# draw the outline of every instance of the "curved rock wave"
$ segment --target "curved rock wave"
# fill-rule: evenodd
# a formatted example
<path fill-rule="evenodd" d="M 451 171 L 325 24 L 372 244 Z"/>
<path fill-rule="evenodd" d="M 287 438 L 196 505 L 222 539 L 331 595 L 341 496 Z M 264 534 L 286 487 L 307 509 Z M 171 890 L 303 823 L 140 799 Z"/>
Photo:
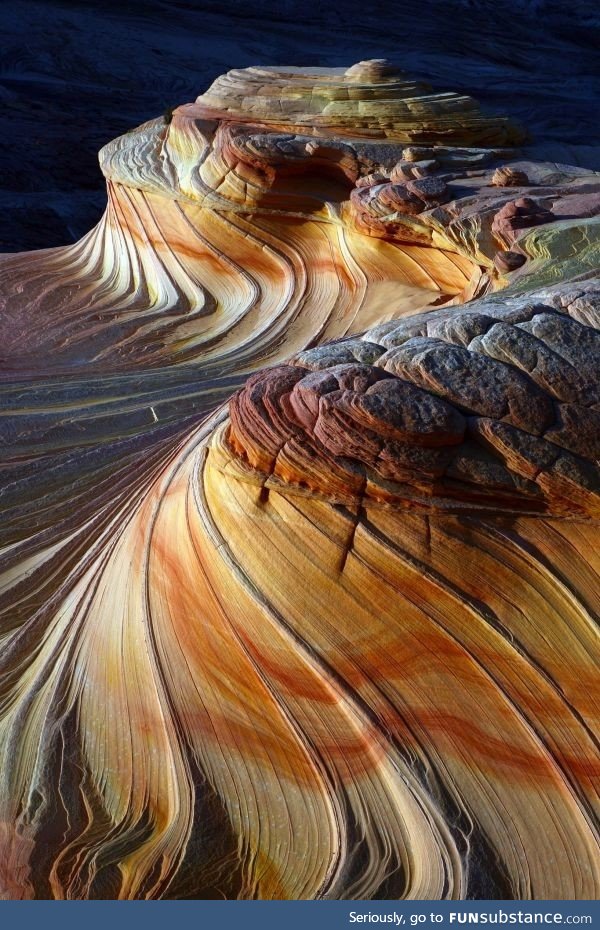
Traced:
<path fill-rule="evenodd" d="M 430 92 L 376 59 L 345 69 L 249 69 L 222 77 L 199 100 L 118 139 L 100 153 L 110 195 L 106 216 L 79 244 L 2 258 L 2 427 L 8 451 L 3 467 L 0 584 L 0 889 L 4 898 L 592 898 L 598 896 L 598 524 L 599 186 L 596 174 L 580 169 L 532 162 L 511 147 L 521 137 L 504 119 L 483 117 L 471 98 Z"/>

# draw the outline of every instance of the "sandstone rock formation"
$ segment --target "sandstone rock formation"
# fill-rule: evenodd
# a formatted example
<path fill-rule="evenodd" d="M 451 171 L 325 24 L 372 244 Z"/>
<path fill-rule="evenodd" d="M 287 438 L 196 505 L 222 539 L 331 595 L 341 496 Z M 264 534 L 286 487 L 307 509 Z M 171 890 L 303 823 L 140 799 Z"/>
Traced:
<path fill-rule="evenodd" d="M 253 68 L 228 73 L 196 101 L 121 137 L 100 152 L 110 200 L 102 222 L 75 246 L 1 258 L 2 427 L 8 449 L 3 470 L 0 587 L 0 887 L 5 897 L 499 898 L 587 898 L 600 893 L 597 805 L 597 682 L 600 290 L 598 247 L 600 184 L 593 171 L 528 160 L 523 133 L 501 118 L 485 116 L 468 96 L 434 93 L 379 58 L 342 69 Z"/>
<path fill-rule="evenodd" d="M 535 159 L 600 169 L 600 153 L 595 102 L 600 92 L 596 53 L 599 18 L 594 0 L 577 0 L 577 12 L 556 0 L 477 0 L 477 15 L 473 15 L 473 0 L 428 0 L 426 16 L 416 4 L 396 4 L 388 16 L 377 4 L 344 0 L 343 13 L 336 3 L 306 4 L 299 15 L 295 0 L 253 0 L 252 6 L 235 0 L 206 0 L 202 4 L 177 0 L 144 0 L 143 6 L 111 2 L 108 17 L 105 7 L 54 0 L 6 0 L 0 7 L 0 32 L 3 38 L 2 107 L 0 111 L 0 158 L 3 169 L 0 179 L 0 252 L 64 245 L 77 239 L 100 220 L 105 202 L 102 178 L 97 169 L 97 151 L 109 139 L 179 103 L 195 99 L 199 91 L 231 67 L 266 62 L 340 65 L 376 57 L 401 55 L 401 68 L 421 83 L 429 81 L 437 88 L 477 95 L 482 104 L 522 122 L 533 136 Z"/>

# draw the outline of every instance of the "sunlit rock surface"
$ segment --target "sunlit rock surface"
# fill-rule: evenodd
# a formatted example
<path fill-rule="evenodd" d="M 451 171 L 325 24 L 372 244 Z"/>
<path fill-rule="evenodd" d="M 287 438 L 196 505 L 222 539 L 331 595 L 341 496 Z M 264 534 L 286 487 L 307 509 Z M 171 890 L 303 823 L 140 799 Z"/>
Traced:
<path fill-rule="evenodd" d="M 597 807 L 599 435 L 598 422 L 600 182 L 588 169 L 530 160 L 525 132 L 503 117 L 483 116 L 472 97 L 434 91 L 380 58 L 337 69 L 252 68 L 220 77 L 197 101 L 123 135 L 100 151 L 109 203 L 101 223 L 74 246 L 2 257 L 0 264 L 3 437 L 0 693 L 0 886 L 3 897 L 592 898 L 600 891 Z"/>
<path fill-rule="evenodd" d="M 53 0 L 3 0 L 0 11 L 3 52 L 0 67 L 0 163 L 0 252 L 64 245 L 78 239 L 100 219 L 105 202 L 102 178 L 97 166 L 97 151 L 113 137 L 196 96 L 227 70 L 260 63 L 346 67 L 359 59 L 398 58 L 403 69 L 418 82 L 430 82 L 436 90 L 477 96 L 483 107 L 521 121 L 531 134 L 535 158 L 600 169 L 597 102 L 600 91 L 597 51 L 600 29 L 599 5 L 593 0 L 577 0 L 576 7 L 554 0 L 428 0 L 426 16 L 416 4 L 396 4 L 389 10 L 357 0 L 305 5 L 298 16 L 297 0 L 255 0 L 249 5 L 235 0 L 203 0 L 202 4 L 177 0 L 105 0 L 101 5 Z"/>

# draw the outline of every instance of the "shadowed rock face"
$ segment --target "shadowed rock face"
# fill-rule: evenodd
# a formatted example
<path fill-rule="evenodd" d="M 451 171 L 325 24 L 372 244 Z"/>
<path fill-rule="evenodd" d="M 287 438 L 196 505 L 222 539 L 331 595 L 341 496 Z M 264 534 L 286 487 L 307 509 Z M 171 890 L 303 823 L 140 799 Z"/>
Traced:
<path fill-rule="evenodd" d="M 599 460 L 598 420 L 600 184 L 591 170 L 529 160 L 514 147 L 523 136 L 507 119 L 484 117 L 469 96 L 432 92 L 382 59 L 334 69 L 252 68 L 220 77 L 198 100 L 118 138 L 100 152 L 110 200 L 102 222 L 74 246 L 1 258 L 2 423 L 6 441 L 0 537 L 0 886 L 4 898 L 220 897 L 263 898 L 594 898 L 600 893 L 596 779 Z"/>

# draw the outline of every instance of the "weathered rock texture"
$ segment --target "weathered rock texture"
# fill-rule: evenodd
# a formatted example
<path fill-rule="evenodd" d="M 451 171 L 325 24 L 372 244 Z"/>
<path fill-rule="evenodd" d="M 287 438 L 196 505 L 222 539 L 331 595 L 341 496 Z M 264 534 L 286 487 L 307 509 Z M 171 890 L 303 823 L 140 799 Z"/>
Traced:
<path fill-rule="evenodd" d="M 577 304 L 561 306 L 559 290 L 552 303 L 476 301 L 468 309 L 418 315 L 401 323 L 385 324 L 359 338 L 304 352 L 294 366 L 275 367 L 250 378 L 231 404 L 230 445 L 245 462 L 267 476 L 267 487 L 285 484 L 307 488 L 340 503 L 385 502 L 428 513 L 443 510 L 469 511 L 473 506 L 491 512 L 600 516 L 600 472 L 595 464 L 600 458 L 600 397 L 597 381 L 600 334 Z"/>
<path fill-rule="evenodd" d="M 535 141 L 535 158 L 600 169 L 600 150 L 595 102 L 600 94 L 597 52 L 600 18 L 595 0 L 577 0 L 576 11 L 558 0 L 478 0 L 475 16 L 473 0 L 428 0 L 426 13 L 416 4 L 395 4 L 391 11 L 359 0 L 305 5 L 298 16 L 297 0 L 253 0 L 251 5 L 235 0 L 205 0 L 201 3 L 161 0 L 121 3 L 111 0 L 101 5 L 50 0 L 5 0 L 0 7 L 0 30 L 3 40 L 0 122 L 0 250 L 18 251 L 66 244 L 79 238 L 100 219 L 105 201 L 101 176 L 97 168 L 97 151 L 106 141 L 181 102 L 191 100 L 226 69 L 262 62 L 344 66 L 359 59 L 399 55 L 403 69 L 417 80 L 465 94 L 476 93 L 482 104 L 522 121 Z"/>
<path fill-rule="evenodd" d="M 382 60 L 331 70 L 254 68 L 221 77 L 199 100 L 119 138 L 100 153 L 110 199 L 103 221 L 75 246 L 2 258 L 3 429 L 8 448 L 3 467 L 0 644 L 0 881 L 4 897 L 589 898 L 600 892 L 597 805 L 599 433 L 600 281 L 597 276 L 600 183 L 590 170 L 532 162 L 513 148 L 523 135 L 504 119 L 483 116 L 472 98 L 431 92 Z"/>

